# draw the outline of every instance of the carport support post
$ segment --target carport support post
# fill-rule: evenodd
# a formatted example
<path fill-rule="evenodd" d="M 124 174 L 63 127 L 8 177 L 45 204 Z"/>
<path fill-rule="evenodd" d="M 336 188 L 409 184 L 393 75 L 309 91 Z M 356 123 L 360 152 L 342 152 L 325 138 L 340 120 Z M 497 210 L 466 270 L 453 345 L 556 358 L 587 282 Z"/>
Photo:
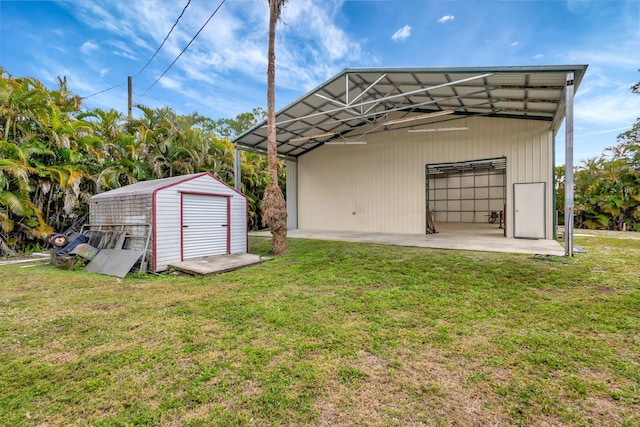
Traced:
<path fill-rule="evenodd" d="M 234 154 L 234 188 L 239 192 L 241 192 L 241 154 L 240 150 L 236 144 Z"/>
<path fill-rule="evenodd" d="M 565 248 L 565 256 L 569 257 L 573 256 L 573 237 L 574 215 L 574 195 L 573 144 L 573 111 L 574 89 L 574 72 L 569 72 L 567 76 L 565 91 L 565 106 L 566 110 L 565 117 L 565 128 L 566 132 L 565 143 L 565 216 L 564 220 L 565 226 L 564 240 Z"/>

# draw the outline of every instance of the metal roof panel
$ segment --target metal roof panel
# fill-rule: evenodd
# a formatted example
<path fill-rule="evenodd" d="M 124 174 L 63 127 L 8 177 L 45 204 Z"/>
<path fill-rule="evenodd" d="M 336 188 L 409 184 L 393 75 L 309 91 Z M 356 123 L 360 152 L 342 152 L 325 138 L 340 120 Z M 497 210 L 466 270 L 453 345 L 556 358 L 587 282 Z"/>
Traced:
<path fill-rule="evenodd" d="M 439 68 L 386 68 L 346 69 L 282 109 L 276 115 L 278 152 L 283 155 L 298 157 L 326 142 L 347 137 L 363 126 L 374 126 L 384 132 L 385 126 L 379 126 L 389 119 L 452 109 L 456 115 L 486 115 L 497 117 L 549 120 L 556 131 L 564 117 L 564 88 L 568 72 L 574 72 L 576 89 L 586 71 L 587 65 L 558 65 L 552 66 Z M 236 138 L 234 142 L 239 146 L 251 149 L 266 150 L 266 120 Z M 290 142 L 298 138 L 306 138 L 302 144 Z"/>

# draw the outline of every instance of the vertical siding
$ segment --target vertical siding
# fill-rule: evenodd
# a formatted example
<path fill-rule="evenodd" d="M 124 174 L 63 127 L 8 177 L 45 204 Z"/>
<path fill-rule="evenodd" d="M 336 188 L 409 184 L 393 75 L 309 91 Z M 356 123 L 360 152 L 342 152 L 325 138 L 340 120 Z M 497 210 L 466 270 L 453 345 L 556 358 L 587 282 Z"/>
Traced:
<path fill-rule="evenodd" d="M 297 182 L 297 163 L 292 161 L 286 160 L 286 196 L 287 220 L 287 229 L 298 229 L 297 216 L 297 203 L 298 205 L 297 196 L 298 191 Z"/>
<path fill-rule="evenodd" d="M 246 253 L 248 249 L 247 246 L 247 207 L 246 198 L 236 193 L 231 197 L 231 233 L 230 254 Z"/>
<path fill-rule="evenodd" d="M 382 132 L 366 135 L 367 145 L 337 145 L 325 146 L 299 158 L 298 169 L 298 225 L 299 229 L 322 230 L 387 232 L 423 234 L 425 229 L 425 164 L 466 161 L 502 157 L 507 157 L 506 187 L 507 199 L 507 233 L 512 237 L 513 183 L 524 182 L 547 182 L 547 235 L 552 236 L 552 179 L 553 169 L 552 148 L 553 138 L 549 122 L 492 118 L 468 118 L 468 131 L 409 133 L 404 130 Z"/>
<path fill-rule="evenodd" d="M 170 263 L 181 261 L 180 218 L 180 192 L 187 192 L 208 193 L 231 196 L 230 234 L 231 232 L 230 253 L 243 253 L 247 251 L 247 212 L 246 199 L 227 186 L 209 176 L 206 175 L 159 190 L 156 195 L 156 267 L 156 271 L 165 270 Z"/>

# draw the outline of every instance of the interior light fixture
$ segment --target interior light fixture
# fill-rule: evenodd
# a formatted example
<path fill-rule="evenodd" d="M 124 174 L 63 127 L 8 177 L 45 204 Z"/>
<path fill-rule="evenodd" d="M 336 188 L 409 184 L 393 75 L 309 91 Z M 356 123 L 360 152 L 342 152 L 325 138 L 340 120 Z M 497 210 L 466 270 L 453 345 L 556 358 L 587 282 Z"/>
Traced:
<path fill-rule="evenodd" d="M 409 133 L 432 132 L 453 131 L 464 131 L 468 130 L 468 126 L 462 126 L 460 127 L 453 127 L 433 128 L 411 129 L 408 130 Z"/>
<path fill-rule="evenodd" d="M 456 111 L 452 110 L 445 110 L 441 111 L 437 111 L 432 113 L 424 114 L 416 116 L 411 116 L 387 121 L 382 124 L 385 126 L 392 125 L 402 123 L 430 118 L 445 115 L 452 114 Z"/>
<path fill-rule="evenodd" d="M 321 138 L 324 137 L 331 136 L 336 134 L 336 132 L 328 132 L 324 133 L 316 134 L 313 135 L 301 136 L 290 139 L 289 142 L 293 142 L 304 141 L 311 139 Z"/>
<path fill-rule="evenodd" d="M 365 141 L 352 141 L 336 140 L 332 140 L 334 141 L 330 141 L 323 143 L 326 145 L 365 145 L 368 143 Z"/>

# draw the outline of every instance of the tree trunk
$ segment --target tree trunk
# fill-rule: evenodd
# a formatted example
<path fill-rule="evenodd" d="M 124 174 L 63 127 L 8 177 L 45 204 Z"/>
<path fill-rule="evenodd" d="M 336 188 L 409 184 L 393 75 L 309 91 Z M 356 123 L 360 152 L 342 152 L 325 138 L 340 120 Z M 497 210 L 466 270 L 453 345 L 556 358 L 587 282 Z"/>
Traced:
<path fill-rule="evenodd" d="M 271 182 L 265 191 L 262 204 L 263 216 L 263 226 L 268 226 L 272 234 L 272 252 L 275 256 L 288 251 L 287 236 L 287 216 L 285 200 L 278 183 L 278 174 L 275 107 L 275 32 L 284 0 L 269 0 L 269 27 L 268 50 L 267 85 L 267 132 L 268 154 L 268 166 L 271 173 Z"/>

